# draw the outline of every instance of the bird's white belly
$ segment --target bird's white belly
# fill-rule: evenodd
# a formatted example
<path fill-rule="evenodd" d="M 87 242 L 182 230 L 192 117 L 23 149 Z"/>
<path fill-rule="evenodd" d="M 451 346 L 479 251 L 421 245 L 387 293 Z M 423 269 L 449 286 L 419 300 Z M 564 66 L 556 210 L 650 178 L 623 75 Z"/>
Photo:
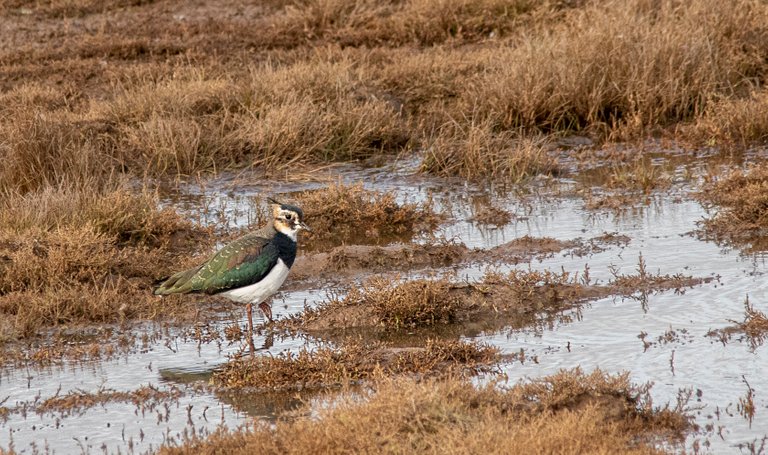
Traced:
<path fill-rule="evenodd" d="M 260 281 L 254 284 L 224 292 L 220 294 L 232 300 L 242 303 L 252 303 L 257 304 L 262 302 L 272 295 L 277 292 L 287 277 L 290 270 L 281 259 L 278 259 L 276 264 L 270 272 Z"/>

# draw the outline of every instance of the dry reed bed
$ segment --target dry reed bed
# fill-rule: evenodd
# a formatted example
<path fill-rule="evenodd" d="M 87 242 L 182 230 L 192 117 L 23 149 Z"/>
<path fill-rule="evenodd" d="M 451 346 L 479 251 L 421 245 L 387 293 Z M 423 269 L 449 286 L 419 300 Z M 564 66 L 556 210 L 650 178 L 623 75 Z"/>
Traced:
<path fill-rule="evenodd" d="M 371 453 L 384 451 L 398 453 L 607 453 L 658 454 L 666 452 L 656 447 L 660 441 L 675 444 L 692 427 L 681 406 L 655 408 L 649 397 L 647 386 L 640 387 L 631 385 L 626 374 L 612 376 L 598 371 L 588 374 L 573 370 L 507 388 L 500 388 L 495 384 L 479 387 L 463 379 L 431 380 L 415 381 L 407 378 L 387 379 L 371 384 L 368 391 L 344 394 L 335 401 L 333 406 L 306 406 L 296 418 L 280 420 L 274 425 L 258 422 L 251 428 L 233 432 L 222 431 L 202 440 L 191 441 L 179 447 L 164 447 L 161 454 L 212 453 L 222 451 L 228 453 Z"/>
<path fill-rule="evenodd" d="M 377 378 L 405 375 L 415 375 L 421 377 L 443 376 L 464 373 L 475 374 L 482 371 L 489 371 L 499 358 L 498 350 L 490 346 L 471 342 L 429 339 L 420 347 L 395 347 L 380 343 L 369 343 L 348 341 L 339 347 L 322 346 L 293 353 L 281 353 L 276 356 L 258 356 L 252 359 L 245 358 L 232 360 L 213 376 L 213 381 L 218 387 L 241 388 L 246 387 L 263 391 L 315 389 L 343 386 Z"/>
<path fill-rule="evenodd" d="M 436 5 L 419 0 L 390 3 L 341 1 L 275 3 L 242 9 L 244 20 L 227 13 L 238 3 L 217 4 L 198 10 L 187 4 L 172 12 L 163 2 L 135 5 L 117 2 L 98 9 L 90 2 L 40 3 L 25 20 L 28 28 L 15 27 L 8 41 L 29 42 L 28 46 L 6 46 L 0 72 L 11 76 L 49 64 L 71 64 L 81 71 L 59 72 L 59 88 L 46 76 L 9 78 L 8 90 L 2 93 L 0 158 L 10 164 L 0 175 L 0 186 L 24 191 L 63 181 L 101 178 L 116 173 L 175 176 L 241 166 L 284 168 L 295 162 L 343 161 L 424 149 L 424 171 L 467 178 L 523 179 L 532 175 L 561 173 L 549 153 L 547 136 L 580 132 L 604 139 L 635 138 L 685 122 L 702 124 L 684 135 L 700 142 L 747 142 L 764 138 L 764 115 L 755 116 L 746 127 L 740 123 L 752 106 L 762 106 L 764 96 L 752 88 L 765 80 L 768 5 L 750 0 L 727 4 L 713 0 L 608 2 L 446 1 Z M 68 10 L 82 11 L 86 25 L 114 15 L 128 19 L 97 37 L 86 27 L 54 32 L 81 44 L 51 50 L 43 31 L 57 23 L 36 14 L 69 15 Z M 221 49 L 231 50 L 231 63 L 211 56 Z M 13 4 L 7 4 L 5 22 L 15 21 Z M 84 75 L 88 83 L 67 81 Z M 173 19 L 175 12 L 189 22 Z"/>

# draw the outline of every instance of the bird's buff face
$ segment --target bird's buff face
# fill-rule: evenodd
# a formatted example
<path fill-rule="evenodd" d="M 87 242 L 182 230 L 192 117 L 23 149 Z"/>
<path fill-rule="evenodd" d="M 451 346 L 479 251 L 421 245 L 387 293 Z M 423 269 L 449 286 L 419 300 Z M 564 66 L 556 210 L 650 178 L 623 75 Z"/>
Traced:
<path fill-rule="evenodd" d="M 303 211 L 297 207 L 284 204 L 273 204 L 272 208 L 274 220 L 274 226 L 276 230 L 288 236 L 294 240 L 297 240 L 297 235 L 300 230 L 312 231 L 303 221 Z"/>

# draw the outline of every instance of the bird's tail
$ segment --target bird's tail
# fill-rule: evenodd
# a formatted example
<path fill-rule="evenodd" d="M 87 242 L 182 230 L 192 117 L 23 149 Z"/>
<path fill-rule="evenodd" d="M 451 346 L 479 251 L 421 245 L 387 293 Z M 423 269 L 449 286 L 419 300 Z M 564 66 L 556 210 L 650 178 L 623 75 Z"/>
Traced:
<path fill-rule="evenodd" d="M 154 295 L 164 295 L 188 293 L 194 291 L 191 278 L 199 271 L 199 266 L 185 271 L 179 272 L 170 277 L 160 284 L 154 291 Z"/>

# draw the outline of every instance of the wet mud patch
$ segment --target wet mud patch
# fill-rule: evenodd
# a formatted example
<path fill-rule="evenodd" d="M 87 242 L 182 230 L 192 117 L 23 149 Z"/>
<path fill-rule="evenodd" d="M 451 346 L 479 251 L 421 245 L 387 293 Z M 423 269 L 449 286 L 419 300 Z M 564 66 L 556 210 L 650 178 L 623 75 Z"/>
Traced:
<path fill-rule="evenodd" d="M 612 376 L 597 370 L 589 375 L 575 369 L 510 387 L 497 383 L 479 386 L 461 378 L 415 380 L 411 378 L 390 378 L 368 383 L 364 390 L 344 393 L 331 406 L 310 403 L 297 413 L 301 417 L 279 420 L 272 426 L 259 421 L 253 427 L 232 432 L 221 431 L 204 440 L 192 440 L 179 447 L 165 447 L 160 453 L 169 454 L 197 453 L 218 450 L 230 453 L 294 453 L 351 451 L 356 453 L 379 452 L 383 447 L 394 453 L 494 453 L 500 450 L 511 453 L 563 452 L 568 453 L 662 453 L 657 444 L 671 445 L 677 443 L 693 428 L 681 406 L 654 408 L 648 394 L 649 386 L 630 385 L 627 374 Z"/>
<path fill-rule="evenodd" d="M 526 235 L 511 241 L 486 250 L 477 249 L 473 251 L 471 259 L 478 260 L 488 260 L 492 262 L 501 262 L 513 264 L 517 264 L 523 262 L 527 262 L 533 259 L 543 259 L 551 256 L 566 249 L 573 248 L 578 244 L 578 240 L 563 241 L 548 237 L 534 237 Z"/>
<path fill-rule="evenodd" d="M 498 349 L 486 345 L 461 341 L 427 340 L 422 347 L 397 347 L 380 343 L 348 342 L 338 348 L 323 346 L 312 349 L 304 349 L 296 353 L 281 353 L 276 356 L 259 356 L 251 359 L 245 358 L 232 360 L 213 376 L 213 383 L 220 387 L 235 388 L 246 387 L 264 391 L 316 389 L 342 386 L 381 376 L 416 375 L 421 377 L 436 376 L 466 372 L 475 373 L 490 370 L 492 365 L 499 360 Z"/>
<path fill-rule="evenodd" d="M 612 232 L 590 239 L 560 240 L 547 237 L 533 237 L 527 235 L 489 249 L 469 248 L 461 243 L 446 241 L 422 244 L 393 244 L 384 246 L 362 245 L 340 245 L 327 252 L 308 253 L 298 257 L 292 270 L 293 278 L 300 280 L 332 279 L 340 277 L 355 277 L 372 273 L 426 269 L 436 269 L 470 263 L 505 264 L 515 265 L 535 260 L 543 260 L 561 252 L 581 257 L 601 252 L 615 246 L 623 247 L 631 240 L 627 237 Z"/>
<path fill-rule="evenodd" d="M 345 245 L 336 247 L 328 252 L 306 254 L 298 257 L 292 270 L 294 278 L 305 279 L 332 278 L 340 275 L 349 276 L 387 271 L 427 268 L 439 268 L 453 265 L 464 260 L 470 251 L 465 245 L 458 243 L 444 242 L 437 244 L 398 244 L 383 246 L 359 245 Z"/>

